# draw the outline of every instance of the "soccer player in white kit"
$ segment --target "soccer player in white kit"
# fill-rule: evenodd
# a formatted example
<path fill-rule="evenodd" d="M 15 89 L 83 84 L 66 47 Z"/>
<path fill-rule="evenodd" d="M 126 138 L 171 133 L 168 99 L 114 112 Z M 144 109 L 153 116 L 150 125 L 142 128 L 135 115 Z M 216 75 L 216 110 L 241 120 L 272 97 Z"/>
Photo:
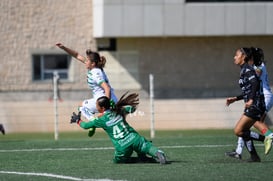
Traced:
<path fill-rule="evenodd" d="M 259 64 L 254 66 L 254 67 L 258 76 L 259 76 L 262 82 L 263 87 L 263 91 L 265 99 L 266 108 L 266 112 L 269 112 L 273 105 L 273 95 L 269 84 L 268 75 L 265 64 L 264 63 L 263 59 L 263 54 L 261 49 L 258 50 L 261 51 L 262 56 L 261 61 L 261 62 L 257 63 Z M 264 119 L 266 117 L 262 118 Z M 263 115 L 265 116 L 267 115 Z"/>
<path fill-rule="evenodd" d="M 85 65 L 87 69 L 87 83 L 92 92 L 93 98 L 84 100 L 82 103 L 81 107 L 79 107 L 79 110 L 85 118 L 89 120 L 93 118 L 95 113 L 97 113 L 96 102 L 97 99 L 103 96 L 105 96 L 111 99 L 112 103 L 116 103 L 117 102 L 117 98 L 115 94 L 113 89 L 110 84 L 107 76 L 103 69 L 105 65 L 106 61 L 105 57 L 100 57 L 100 56 L 97 52 L 93 52 L 89 49 L 86 50 L 86 57 L 85 57 L 81 55 L 76 51 L 66 47 L 61 43 L 56 43 L 56 47 L 57 46 L 78 60 L 85 64 Z"/>

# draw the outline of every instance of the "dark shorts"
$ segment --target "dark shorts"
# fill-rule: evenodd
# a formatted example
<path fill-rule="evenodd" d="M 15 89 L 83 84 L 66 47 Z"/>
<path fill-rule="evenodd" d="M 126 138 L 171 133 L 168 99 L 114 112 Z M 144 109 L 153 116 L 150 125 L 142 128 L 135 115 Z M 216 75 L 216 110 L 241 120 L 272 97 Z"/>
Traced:
<path fill-rule="evenodd" d="M 244 112 L 244 116 L 245 114 L 246 116 L 251 118 L 252 119 L 256 121 L 259 121 L 265 112 L 265 107 L 257 108 L 256 106 L 252 106 L 248 108 L 245 108 Z"/>

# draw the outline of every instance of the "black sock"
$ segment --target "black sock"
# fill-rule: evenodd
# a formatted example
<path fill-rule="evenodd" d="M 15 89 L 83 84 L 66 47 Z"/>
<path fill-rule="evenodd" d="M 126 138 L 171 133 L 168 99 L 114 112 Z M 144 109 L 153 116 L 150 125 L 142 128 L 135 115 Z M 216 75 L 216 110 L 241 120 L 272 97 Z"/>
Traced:
<path fill-rule="evenodd" d="M 253 138 L 251 137 L 251 133 L 249 130 L 244 132 L 242 137 L 245 143 L 245 145 L 248 151 L 251 155 L 255 155 L 256 157 L 257 153 L 255 147 L 253 143 Z"/>
<path fill-rule="evenodd" d="M 262 135 L 253 131 L 250 131 L 250 137 L 254 140 L 264 142 L 265 136 Z"/>

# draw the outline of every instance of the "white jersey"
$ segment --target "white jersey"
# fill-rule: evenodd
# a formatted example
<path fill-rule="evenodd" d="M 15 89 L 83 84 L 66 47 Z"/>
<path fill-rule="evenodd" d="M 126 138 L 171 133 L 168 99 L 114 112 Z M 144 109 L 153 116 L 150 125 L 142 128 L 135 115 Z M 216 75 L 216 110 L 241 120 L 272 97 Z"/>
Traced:
<path fill-rule="evenodd" d="M 109 86 L 111 89 L 111 99 L 113 99 L 116 103 L 116 97 L 107 77 L 107 76 L 103 70 L 99 68 L 93 68 L 90 70 L 88 70 L 87 75 L 87 81 L 88 85 L 92 92 L 94 98 L 96 99 L 100 97 L 105 96 L 105 92 L 103 88 L 100 85 L 104 82 L 106 82 Z"/>
<path fill-rule="evenodd" d="M 93 96 L 93 98 L 85 100 L 83 102 L 81 107 L 79 107 L 79 111 L 81 111 L 82 115 L 89 120 L 93 118 L 95 113 L 99 112 L 98 111 L 96 107 L 96 100 L 100 97 L 105 96 L 105 92 L 103 88 L 101 86 L 102 83 L 105 82 L 108 84 L 111 90 L 111 98 L 115 103 L 117 102 L 117 98 L 114 93 L 114 92 L 109 83 L 107 76 L 103 70 L 99 68 L 93 68 L 90 70 L 88 70 L 87 75 L 87 83 L 92 92 Z"/>
<path fill-rule="evenodd" d="M 263 92 L 265 95 L 268 94 L 272 94 L 272 92 L 269 84 L 268 75 L 266 68 L 263 62 L 261 65 L 257 67 L 255 65 L 255 69 L 260 69 L 262 71 L 262 75 L 261 73 L 260 78 L 263 84 Z"/>
<path fill-rule="evenodd" d="M 255 69 L 260 69 L 261 71 L 260 79 L 261 79 L 263 87 L 263 91 L 265 99 L 266 109 L 267 113 L 273 106 L 273 95 L 269 84 L 268 75 L 266 68 L 266 67 L 263 62 L 259 67 L 254 66 Z"/>

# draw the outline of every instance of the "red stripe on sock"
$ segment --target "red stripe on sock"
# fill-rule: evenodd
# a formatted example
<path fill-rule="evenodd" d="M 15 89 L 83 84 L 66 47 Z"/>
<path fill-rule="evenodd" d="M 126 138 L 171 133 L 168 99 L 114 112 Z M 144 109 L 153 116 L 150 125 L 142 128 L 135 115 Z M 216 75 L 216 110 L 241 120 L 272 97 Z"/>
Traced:
<path fill-rule="evenodd" d="M 261 130 L 261 133 L 264 135 L 267 131 L 267 129 L 265 128 Z"/>

